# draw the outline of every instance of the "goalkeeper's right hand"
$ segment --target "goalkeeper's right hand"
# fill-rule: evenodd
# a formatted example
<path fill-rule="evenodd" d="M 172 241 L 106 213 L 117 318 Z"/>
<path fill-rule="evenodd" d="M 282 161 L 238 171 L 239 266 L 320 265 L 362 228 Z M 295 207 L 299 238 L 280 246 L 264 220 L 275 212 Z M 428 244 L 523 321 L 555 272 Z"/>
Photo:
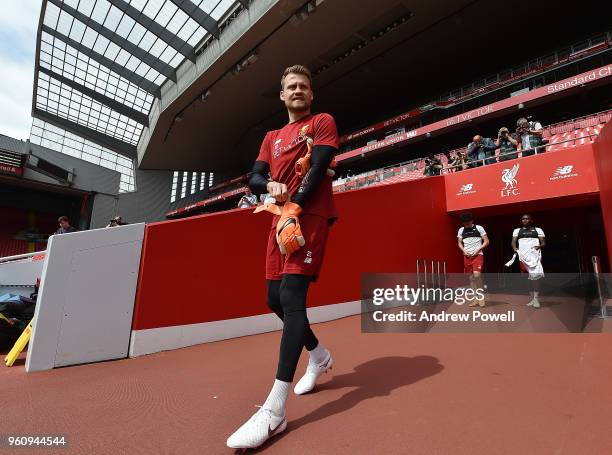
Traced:
<path fill-rule="evenodd" d="M 286 202 L 281 209 L 281 214 L 276 229 L 276 238 L 281 254 L 290 254 L 296 251 L 300 248 L 305 245 L 305 241 L 299 222 L 299 216 L 302 210 L 302 209 L 298 204 L 291 202 Z"/>

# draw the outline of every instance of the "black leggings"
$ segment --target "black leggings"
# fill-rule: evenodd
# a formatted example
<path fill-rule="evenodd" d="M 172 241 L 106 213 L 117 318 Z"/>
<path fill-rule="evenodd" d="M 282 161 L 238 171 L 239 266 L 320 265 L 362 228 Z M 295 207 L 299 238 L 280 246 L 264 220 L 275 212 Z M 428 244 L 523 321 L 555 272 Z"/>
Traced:
<path fill-rule="evenodd" d="M 312 277 L 301 275 L 288 274 L 283 276 L 283 280 L 267 280 L 268 290 L 267 303 L 270 308 L 284 322 L 280 349 L 280 353 L 276 379 L 287 382 L 292 382 L 300 355 L 303 347 L 310 351 L 317 347 L 318 341 L 310 327 L 306 312 L 306 298 L 309 285 Z"/>

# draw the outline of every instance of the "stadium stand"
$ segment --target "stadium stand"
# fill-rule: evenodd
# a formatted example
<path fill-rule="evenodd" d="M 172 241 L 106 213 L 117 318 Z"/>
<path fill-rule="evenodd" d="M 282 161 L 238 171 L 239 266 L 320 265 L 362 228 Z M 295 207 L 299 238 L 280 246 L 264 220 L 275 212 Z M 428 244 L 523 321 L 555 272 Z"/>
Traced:
<path fill-rule="evenodd" d="M 558 151 L 582 145 L 588 142 L 593 143 L 596 139 L 604 125 L 612 119 L 612 109 L 602 112 L 550 125 L 544 127 L 543 137 L 550 142 L 546 146 L 546 152 Z M 357 174 L 349 177 L 337 178 L 333 183 L 334 192 L 341 192 L 376 185 L 385 185 L 421 179 L 426 177 L 423 172 L 425 166 L 424 157 Z M 167 218 L 178 218 L 212 208 L 221 202 L 237 200 L 246 190 L 245 184 L 248 174 L 219 184 L 210 189 L 218 191 L 234 184 L 241 184 L 238 188 L 225 191 L 188 206 L 167 213 Z M 440 153 L 436 155 L 444 164 L 444 172 L 449 172 L 446 154 Z M 450 154 L 465 150 L 465 146 L 446 152 Z M 500 155 L 497 150 L 496 156 Z"/>
<path fill-rule="evenodd" d="M 588 141 L 593 144 L 604 125 L 612 116 L 612 110 L 603 112 L 551 125 L 544 127 L 544 138 L 550 140 L 545 151 L 558 151 L 584 144 Z M 334 191 L 338 192 L 350 190 L 372 185 L 382 185 L 420 179 L 426 177 L 423 173 L 425 164 L 424 158 L 410 161 L 371 171 L 347 178 L 341 178 L 334 181 Z M 436 155 L 445 165 L 445 172 L 448 172 L 446 156 L 442 154 Z M 450 154 L 465 150 L 465 146 L 450 151 Z"/>
<path fill-rule="evenodd" d="M 519 65 L 501 71 L 449 92 L 419 107 L 341 136 L 341 153 L 358 150 L 365 152 L 387 148 L 396 143 L 401 146 L 416 133 L 416 126 L 426 126 L 429 113 L 439 109 L 443 115 L 449 115 L 452 108 L 464 108 L 466 102 L 497 92 L 503 93 L 512 98 L 511 87 L 518 87 L 520 83 L 536 80 L 540 76 L 607 52 L 612 48 L 612 33 L 606 32 L 573 43 Z M 202 212 L 224 210 L 232 208 L 231 204 L 243 194 L 248 175 L 247 173 L 212 186 L 204 195 L 205 199 L 190 203 L 166 213 L 166 218 L 175 218 Z M 545 131 L 545 138 L 549 140 L 548 151 L 575 146 L 571 139 L 582 141 L 592 140 L 599 132 L 597 125 L 608 120 L 602 117 L 601 121 L 591 115 L 583 118 L 582 126 L 575 125 L 578 119 L 550 125 Z M 422 159 L 403 161 L 401 165 L 386 165 L 379 169 L 392 169 L 381 173 L 388 176 L 393 175 L 393 181 L 412 180 L 422 177 L 424 163 Z M 358 174 L 366 177 L 352 178 L 342 188 L 339 179 L 335 183 L 335 188 L 339 190 L 350 189 L 363 186 L 367 183 L 388 181 L 388 178 L 382 178 L 380 170 L 369 170 Z M 446 157 L 438 154 L 446 167 Z"/>
<path fill-rule="evenodd" d="M 3 207 L 0 213 L 0 257 L 10 256 L 44 250 L 47 244 L 46 239 L 48 235 L 56 229 L 56 222 L 55 217 L 40 213 L 38 213 L 34 219 L 28 211 L 17 208 Z"/>
<path fill-rule="evenodd" d="M 609 32 L 582 41 L 526 63 L 513 69 L 501 72 L 456 90 L 424 105 L 378 123 L 371 125 L 349 134 L 340 137 L 341 144 L 345 144 L 357 139 L 365 140 L 369 137 L 393 125 L 400 125 L 408 120 L 414 120 L 426 112 L 436 109 L 446 109 L 471 99 L 537 76 L 543 73 L 575 61 L 589 57 L 612 47 L 612 36 Z"/>

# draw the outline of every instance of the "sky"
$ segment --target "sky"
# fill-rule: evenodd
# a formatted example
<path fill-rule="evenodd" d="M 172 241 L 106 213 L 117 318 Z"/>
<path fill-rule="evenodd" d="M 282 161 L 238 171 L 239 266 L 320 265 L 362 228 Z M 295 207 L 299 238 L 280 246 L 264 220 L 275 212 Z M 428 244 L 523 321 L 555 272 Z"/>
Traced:
<path fill-rule="evenodd" d="M 31 115 L 31 109 L 36 45 L 36 34 L 42 0 L 2 0 L 0 12 L 0 133 L 9 136 L 24 140 L 29 137 L 32 120 Z"/>

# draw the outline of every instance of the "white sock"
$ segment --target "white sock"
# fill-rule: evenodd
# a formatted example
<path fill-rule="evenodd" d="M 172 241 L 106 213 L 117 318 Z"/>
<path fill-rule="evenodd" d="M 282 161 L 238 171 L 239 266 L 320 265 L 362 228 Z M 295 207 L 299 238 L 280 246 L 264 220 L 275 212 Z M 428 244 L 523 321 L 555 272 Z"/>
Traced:
<path fill-rule="evenodd" d="M 309 353 L 310 359 L 309 359 L 311 363 L 315 363 L 316 364 L 320 363 L 324 361 L 328 352 L 326 348 L 319 343 L 312 351 L 308 351 Z"/>
<path fill-rule="evenodd" d="M 286 402 L 289 392 L 291 383 L 282 381 L 276 379 L 274 383 L 271 391 L 262 407 L 270 410 L 275 414 L 281 416 L 285 416 L 285 410 Z"/>
<path fill-rule="evenodd" d="M 536 299 L 538 298 L 539 293 L 538 291 L 534 291 L 533 294 L 533 298 Z"/>

